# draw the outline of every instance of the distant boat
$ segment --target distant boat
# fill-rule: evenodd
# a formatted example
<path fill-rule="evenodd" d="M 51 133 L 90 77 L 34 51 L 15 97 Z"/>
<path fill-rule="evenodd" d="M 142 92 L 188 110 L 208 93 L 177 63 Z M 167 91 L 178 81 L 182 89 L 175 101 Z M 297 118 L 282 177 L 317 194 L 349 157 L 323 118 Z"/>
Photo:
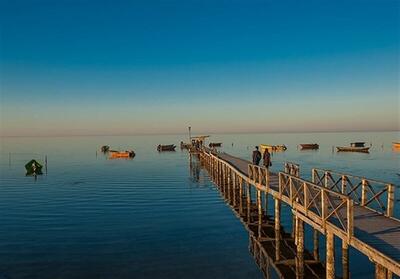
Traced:
<path fill-rule="evenodd" d="M 172 144 L 170 145 L 159 145 L 158 144 L 157 149 L 159 152 L 164 151 L 175 151 L 176 146 Z"/>
<path fill-rule="evenodd" d="M 393 142 L 392 145 L 393 148 L 396 149 L 400 149 L 400 142 Z"/>
<path fill-rule="evenodd" d="M 336 147 L 338 152 L 356 152 L 369 153 L 369 151 L 370 147 L 365 147 L 365 142 L 352 142 L 350 146 L 346 147 Z"/>
<path fill-rule="evenodd" d="M 131 158 L 135 157 L 135 152 L 132 150 L 123 151 L 119 151 L 111 150 L 110 153 L 110 158 Z"/>
<path fill-rule="evenodd" d="M 33 175 L 34 176 L 38 175 L 42 175 L 42 168 L 43 166 L 35 160 L 33 158 L 32 160 L 28 162 L 25 166 L 26 171 L 26 175 L 29 176 Z"/>
<path fill-rule="evenodd" d="M 319 144 L 313 143 L 315 144 L 300 144 L 302 150 L 314 150 L 319 149 Z"/>
<path fill-rule="evenodd" d="M 101 151 L 104 153 L 108 152 L 110 148 L 110 147 L 111 146 L 105 145 L 101 147 Z"/>
<path fill-rule="evenodd" d="M 220 142 L 216 143 L 209 143 L 209 146 L 210 148 L 215 147 L 221 147 L 222 145 L 222 143 Z"/>
<path fill-rule="evenodd" d="M 286 149 L 288 148 L 284 145 L 274 145 L 260 144 L 260 151 L 263 152 L 267 149 L 271 152 L 282 151 L 288 150 Z"/>

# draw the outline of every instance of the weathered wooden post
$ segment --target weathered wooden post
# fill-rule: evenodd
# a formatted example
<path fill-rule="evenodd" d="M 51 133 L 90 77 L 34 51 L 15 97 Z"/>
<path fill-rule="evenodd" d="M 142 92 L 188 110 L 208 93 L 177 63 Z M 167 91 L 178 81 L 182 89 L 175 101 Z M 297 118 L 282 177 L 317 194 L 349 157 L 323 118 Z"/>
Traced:
<path fill-rule="evenodd" d="M 349 256 L 348 245 L 347 240 L 342 240 L 342 271 L 343 269 L 342 275 L 343 279 L 349 279 Z"/>
<path fill-rule="evenodd" d="M 235 208 L 236 204 L 236 199 L 237 183 L 237 177 L 238 179 L 236 172 L 233 172 L 232 176 L 232 180 L 233 196 L 233 205 Z"/>
<path fill-rule="evenodd" d="M 257 203 L 258 209 L 259 221 L 261 224 L 262 220 L 262 215 L 263 213 L 262 204 L 261 191 L 259 190 L 257 190 Z"/>
<path fill-rule="evenodd" d="M 387 269 L 383 266 L 377 263 L 375 263 L 375 279 L 387 279 Z"/>
<path fill-rule="evenodd" d="M 367 184 L 368 182 L 364 179 L 362 179 L 361 192 L 361 205 L 364 206 L 365 206 L 367 198 Z"/>
<path fill-rule="evenodd" d="M 297 228 L 296 233 L 297 243 L 296 248 L 297 246 L 296 266 L 296 278 L 303 278 L 304 276 L 304 225 L 303 220 L 302 220 L 298 217 L 296 217 L 297 221 Z"/>
<path fill-rule="evenodd" d="M 243 213 L 243 179 L 241 176 L 239 179 L 239 207 L 240 215 L 244 214 Z"/>
<path fill-rule="evenodd" d="M 395 192 L 394 185 L 392 184 L 388 184 L 387 187 L 387 210 L 386 215 L 390 217 L 392 217 L 393 216 L 395 200 L 395 196 L 394 198 Z"/>
<path fill-rule="evenodd" d="M 325 171 L 324 180 L 324 187 L 329 188 L 329 180 L 328 177 L 329 179 L 328 175 L 329 175 L 328 171 Z"/>
<path fill-rule="evenodd" d="M 341 190 L 342 194 L 346 195 L 347 190 L 346 192 L 347 182 L 347 177 L 344 175 L 342 175 L 342 179 L 341 183 L 342 181 Z"/>
<path fill-rule="evenodd" d="M 281 205 L 280 200 L 278 198 L 274 198 L 275 202 L 275 231 L 280 231 L 280 219 Z"/>
<path fill-rule="evenodd" d="M 335 279 L 335 252 L 334 239 L 334 235 L 332 231 L 328 230 L 326 233 L 326 279 Z"/>

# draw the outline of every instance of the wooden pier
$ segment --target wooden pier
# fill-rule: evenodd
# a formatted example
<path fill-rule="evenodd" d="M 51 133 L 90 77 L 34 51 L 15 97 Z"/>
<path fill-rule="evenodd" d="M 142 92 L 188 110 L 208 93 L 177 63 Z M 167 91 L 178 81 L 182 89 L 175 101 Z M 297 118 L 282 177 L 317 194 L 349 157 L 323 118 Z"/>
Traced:
<path fill-rule="evenodd" d="M 350 278 L 349 269 L 349 246 L 353 247 L 368 257 L 375 265 L 375 278 L 392 278 L 394 274 L 400 277 L 400 220 L 393 217 L 394 197 L 394 185 L 359 177 L 334 172 L 327 170 L 312 169 L 312 181 L 308 181 L 299 177 L 300 171 L 300 166 L 292 163 L 285 163 L 284 170 L 278 173 L 269 172 L 266 168 L 254 165 L 250 162 L 224 153 L 218 153 L 204 148 L 196 153 L 217 185 L 222 185 L 224 193 L 228 194 L 229 198 L 246 204 L 247 207 L 234 204 L 234 208 L 251 208 L 254 199 L 254 206 L 258 213 L 259 222 L 267 218 L 263 213 L 269 207 L 274 205 L 274 228 L 276 237 L 281 235 L 281 206 L 282 202 L 290 206 L 293 216 L 293 225 L 292 236 L 296 245 L 296 256 L 294 260 L 297 278 L 309 278 L 305 270 L 310 270 L 310 264 L 309 253 L 304 250 L 304 223 L 312 227 L 314 240 L 313 263 L 317 263 L 319 259 L 319 234 L 325 235 L 326 245 L 325 277 L 329 279 L 336 278 L 335 265 L 335 236 L 342 241 L 342 278 Z M 257 239 L 262 242 L 263 234 L 252 234 L 251 240 Z M 269 195 L 274 199 L 273 205 L 267 203 Z"/>

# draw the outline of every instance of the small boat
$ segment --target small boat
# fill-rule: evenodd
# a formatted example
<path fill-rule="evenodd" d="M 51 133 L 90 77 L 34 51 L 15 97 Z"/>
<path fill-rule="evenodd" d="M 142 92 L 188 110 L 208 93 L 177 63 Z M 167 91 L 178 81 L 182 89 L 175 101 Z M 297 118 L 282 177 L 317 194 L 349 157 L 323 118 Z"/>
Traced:
<path fill-rule="evenodd" d="M 396 149 L 400 149 L 400 142 L 393 142 L 392 145 L 393 148 Z"/>
<path fill-rule="evenodd" d="M 159 152 L 164 151 L 175 151 L 176 146 L 172 144 L 170 145 L 159 145 L 158 144 L 157 149 Z"/>
<path fill-rule="evenodd" d="M 135 157 L 135 152 L 133 150 L 121 151 L 110 150 L 110 158 L 131 158 Z"/>
<path fill-rule="evenodd" d="M 101 152 L 105 153 L 109 151 L 110 147 L 111 146 L 105 145 L 101 147 Z"/>
<path fill-rule="evenodd" d="M 354 142 L 349 145 L 351 146 L 345 147 L 336 147 L 338 152 L 356 152 L 369 153 L 369 151 L 370 147 L 365 147 L 365 142 Z"/>
<path fill-rule="evenodd" d="M 287 147 L 284 145 L 272 145 L 260 144 L 260 150 L 262 153 L 267 149 L 271 152 L 283 151 L 287 150 Z"/>
<path fill-rule="evenodd" d="M 32 160 L 28 162 L 25 166 L 26 172 L 26 176 L 31 176 L 42 175 L 42 168 L 43 166 L 35 160 L 33 158 Z"/>
<path fill-rule="evenodd" d="M 314 150 L 319 149 L 319 144 L 314 143 L 312 144 L 300 144 L 301 150 Z"/>
<path fill-rule="evenodd" d="M 221 147 L 222 145 L 222 143 L 220 142 L 218 143 L 209 143 L 209 146 L 210 148 L 215 147 Z"/>

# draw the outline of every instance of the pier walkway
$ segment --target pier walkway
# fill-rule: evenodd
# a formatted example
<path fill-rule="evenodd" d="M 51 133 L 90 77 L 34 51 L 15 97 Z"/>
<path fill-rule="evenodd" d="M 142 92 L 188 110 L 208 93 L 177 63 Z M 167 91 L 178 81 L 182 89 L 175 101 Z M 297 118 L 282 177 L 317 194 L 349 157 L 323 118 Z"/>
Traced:
<path fill-rule="evenodd" d="M 261 193 L 274 197 L 275 228 L 280 230 L 280 206 L 282 201 L 291 206 L 293 215 L 293 232 L 297 247 L 297 253 L 300 258 L 300 266 L 304 265 L 303 257 L 304 249 L 304 222 L 312 227 L 315 231 L 315 236 L 322 232 L 326 237 L 326 278 L 335 278 L 334 235 L 342 240 L 342 250 L 343 278 L 349 278 L 349 260 L 348 247 L 351 246 L 367 256 L 375 265 L 375 278 L 392 278 L 393 273 L 400 277 L 400 221 L 393 217 L 394 195 L 394 185 L 359 177 L 337 173 L 326 170 L 312 169 L 312 182 L 299 178 L 299 166 L 292 163 L 286 163 L 284 171 L 277 173 L 268 172 L 264 167 L 256 166 L 246 160 L 224 153 L 216 153 L 204 148 L 199 154 L 210 174 L 216 182 L 233 187 L 233 192 L 240 191 L 240 197 L 246 196 L 249 203 L 252 199 L 251 190 L 255 189 L 258 208 L 261 212 L 268 204 L 262 204 Z M 305 274 L 300 272 L 300 278 Z"/>

